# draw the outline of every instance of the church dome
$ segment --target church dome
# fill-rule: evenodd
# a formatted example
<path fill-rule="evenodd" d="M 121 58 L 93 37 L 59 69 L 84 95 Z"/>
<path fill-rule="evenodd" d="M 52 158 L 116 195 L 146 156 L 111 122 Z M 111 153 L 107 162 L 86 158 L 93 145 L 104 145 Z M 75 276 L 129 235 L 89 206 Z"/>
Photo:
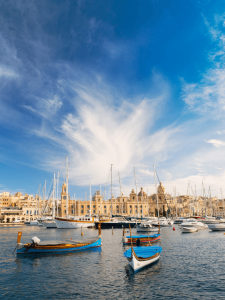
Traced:
<path fill-rule="evenodd" d="M 143 188 L 141 188 L 141 190 L 138 194 L 138 196 L 146 196 L 146 194 L 143 190 Z"/>

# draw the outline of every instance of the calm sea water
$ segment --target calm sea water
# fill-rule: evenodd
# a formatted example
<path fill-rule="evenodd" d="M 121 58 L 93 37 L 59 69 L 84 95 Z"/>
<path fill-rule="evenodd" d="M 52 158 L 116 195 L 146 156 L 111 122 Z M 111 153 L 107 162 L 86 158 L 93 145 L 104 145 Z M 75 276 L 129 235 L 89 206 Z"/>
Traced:
<path fill-rule="evenodd" d="M 225 299 L 225 235 L 221 232 L 212 232 L 205 230 L 190 234 L 181 234 L 177 224 L 174 232 L 171 228 L 162 228 L 162 238 L 160 244 L 163 249 L 159 262 L 134 274 L 123 254 L 126 249 L 121 243 L 122 229 L 114 229 L 113 236 L 111 230 L 102 230 L 102 249 L 69 254 L 28 257 L 17 257 L 12 254 L 16 244 L 18 230 L 23 232 L 22 242 L 30 241 L 30 237 L 37 236 L 42 240 L 53 239 L 81 238 L 80 230 L 62 230 L 23 226 L 19 227 L 0 227 L 0 299 L 134 299 Z M 85 229 L 83 237 L 97 236 L 97 229 Z"/>

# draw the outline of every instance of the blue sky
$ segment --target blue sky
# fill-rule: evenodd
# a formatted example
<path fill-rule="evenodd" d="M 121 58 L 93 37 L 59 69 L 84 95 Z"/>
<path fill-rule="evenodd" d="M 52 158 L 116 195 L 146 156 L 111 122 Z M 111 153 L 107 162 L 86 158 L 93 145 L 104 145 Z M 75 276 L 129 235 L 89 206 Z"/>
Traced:
<path fill-rule="evenodd" d="M 90 181 L 94 192 L 100 183 L 103 188 L 106 184 L 111 164 L 113 164 L 114 195 L 119 195 L 118 171 L 120 172 L 123 193 L 128 195 L 131 189 L 135 187 L 133 167 L 136 167 L 138 190 L 142 185 L 149 194 L 154 193 L 154 182 L 153 165 L 155 165 L 160 179 L 168 192 L 172 192 L 175 186 L 179 194 L 186 194 L 188 183 L 200 194 L 202 179 L 207 190 L 210 185 L 213 195 L 219 196 L 224 187 L 225 177 L 224 167 L 225 133 L 224 121 L 225 101 L 225 71 L 224 67 L 225 53 L 225 3 L 221 1 L 93 1 L 41 1 L 5 1 L 0 4 L 0 190 L 33 194 L 37 192 L 40 183 L 50 185 L 54 173 L 60 170 L 66 154 L 69 158 L 70 186 L 70 194 L 83 199 Z M 63 171 L 60 181 L 62 184 L 66 173 Z"/>

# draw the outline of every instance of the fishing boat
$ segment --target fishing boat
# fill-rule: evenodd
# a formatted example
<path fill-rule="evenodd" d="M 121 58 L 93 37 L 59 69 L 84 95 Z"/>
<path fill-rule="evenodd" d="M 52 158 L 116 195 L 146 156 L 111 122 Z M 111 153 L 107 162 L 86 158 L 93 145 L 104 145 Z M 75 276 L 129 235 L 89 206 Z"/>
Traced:
<path fill-rule="evenodd" d="M 199 230 L 195 227 L 182 227 L 182 233 L 192 233 L 197 231 Z"/>
<path fill-rule="evenodd" d="M 137 245 L 144 245 L 151 244 L 151 243 L 159 241 L 161 239 L 160 228 L 159 231 L 157 234 L 149 235 L 136 235 L 132 236 L 132 243 Z M 125 236 L 125 227 L 123 230 L 123 235 L 122 242 L 123 240 L 123 245 L 130 245 L 131 243 L 131 236 Z"/>
<path fill-rule="evenodd" d="M 131 248 L 124 252 L 124 255 L 127 259 L 134 272 L 136 272 L 145 267 L 159 260 L 160 254 L 162 250 L 162 247 L 158 246 L 141 246 L 133 247 L 132 239 L 131 234 L 131 228 L 130 230 L 131 244 Z"/>
<path fill-rule="evenodd" d="M 34 236 L 31 240 L 31 243 L 25 243 L 27 244 L 20 243 L 22 235 L 22 232 L 18 232 L 17 245 L 15 249 L 17 254 L 17 255 L 24 254 L 56 254 L 69 253 L 88 249 L 92 248 L 101 247 L 101 226 L 99 226 L 99 233 L 98 237 L 78 240 L 69 239 L 65 241 L 42 241 L 38 238 Z"/>

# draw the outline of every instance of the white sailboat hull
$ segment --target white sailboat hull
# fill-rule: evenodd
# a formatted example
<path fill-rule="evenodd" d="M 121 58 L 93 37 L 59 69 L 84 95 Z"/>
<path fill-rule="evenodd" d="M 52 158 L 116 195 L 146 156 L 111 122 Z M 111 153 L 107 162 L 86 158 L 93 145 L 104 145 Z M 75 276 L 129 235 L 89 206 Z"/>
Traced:
<path fill-rule="evenodd" d="M 44 222 L 40 223 L 45 227 L 48 228 L 57 228 L 56 222 L 54 221 L 50 222 Z"/>
<path fill-rule="evenodd" d="M 94 227 L 95 225 L 95 223 L 91 221 L 83 221 L 73 220 L 69 220 L 61 219 L 63 220 L 57 219 L 55 219 L 56 225 L 58 229 L 77 229 L 83 227 L 83 228 Z"/>

